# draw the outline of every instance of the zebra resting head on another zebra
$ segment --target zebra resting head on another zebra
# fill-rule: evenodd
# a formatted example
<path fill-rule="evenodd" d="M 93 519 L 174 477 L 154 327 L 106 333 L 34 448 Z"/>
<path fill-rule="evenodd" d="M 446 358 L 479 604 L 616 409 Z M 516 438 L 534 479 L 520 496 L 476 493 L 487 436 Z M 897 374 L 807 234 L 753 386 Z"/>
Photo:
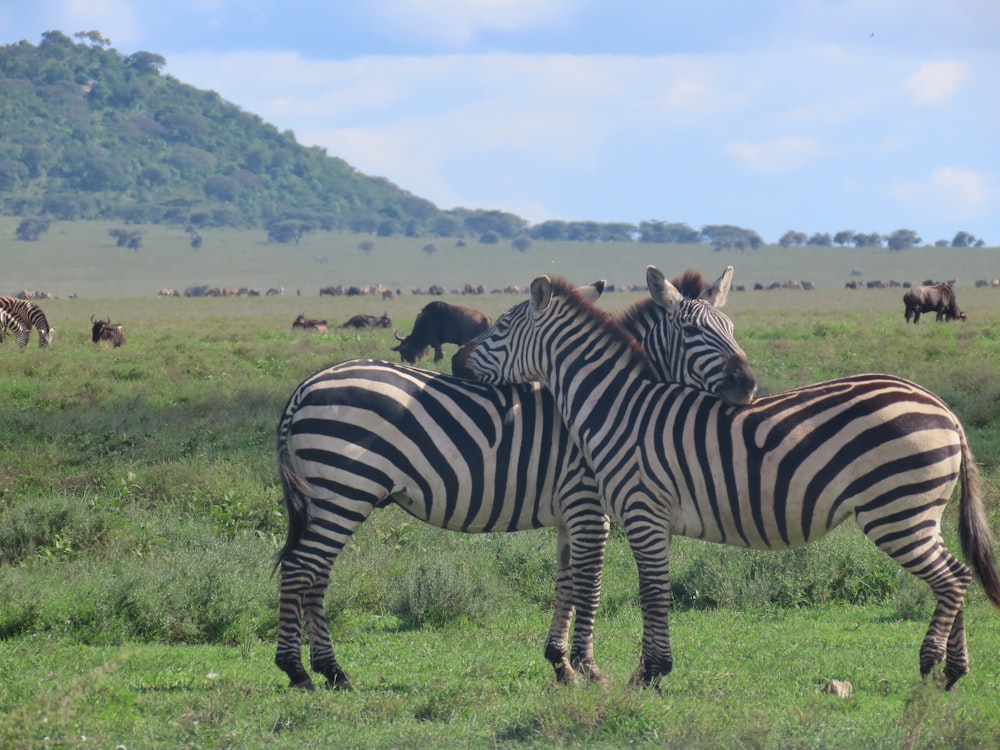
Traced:
<path fill-rule="evenodd" d="M 1000 610 L 1000 579 L 992 535 L 979 490 L 979 473 L 961 423 L 942 400 L 917 384 L 890 375 L 866 374 L 844 377 L 762 397 L 745 406 L 733 406 L 690 388 L 653 380 L 647 364 L 607 316 L 562 280 L 541 276 L 532 281 L 529 299 L 499 316 L 493 327 L 463 349 L 462 370 L 492 385 L 543 381 L 601 487 L 610 488 L 609 514 L 622 523 L 637 563 L 644 623 L 641 662 L 631 682 L 656 686 L 673 667 L 668 625 L 670 605 L 669 553 L 672 534 L 757 549 L 785 549 L 809 544 L 851 516 L 870 540 L 903 568 L 929 584 L 937 604 L 919 653 L 919 670 L 925 677 L 943 660 L 942 682 L 947 689 L 969 671 L 963 612 L 965 594 L 975 573 L 991 603 Z M 961 490 L 958 518 L 960 542 L 968 565 L 954 557 L 943 545 L 941 527 L 943 511 L 960 478 Z"/>
<path fill-rule="evenodd" d="M 540 384 L 490 386 L 401 364 L 371 360 L 354 360 L 337 364 L 304 380 L 291 395 L 277 427 L 277 456 L 289 522 L 287 539 L 276 564 L 280 572 L 280 609 L 276 665 L 287 674 L 293 687 L 312 689 L 313 683 L 302 663 L 302 619 L 309 635 L 310 665 L 333 688 L 350 688 L 350 680 L 336 660 L 324 614 L 323 601 L 333 565 L 346 544 L 374 509 L 394 504 L 423 521 L 445 529 L 467 533 L 506 532 L 555 526 L 558 540 L 555 610 L 543 651 L 561 684 L 580 677 L 602 680 L 593 655 L 593 621 L 599 601 L 605 546 L 609 529 L 608 513 L 594 476 L 568 432 L 550 394 Z M 676 367 L 693 385 L 708 389 L 725 379 L 715 378 L 705 349 L 713 342 L 723 348 L 717 357 L 720 367 L 739 348 L 730 338 L 731 324 L 712 339 L 693 335 L 698 325 L 719 325 L 714 316 L 697 317 L 701 304 L 676 310 L 672 318 L 678 332 L 699 343 L 697 366 L 683 364 L 689 353 L 683 345 L 663 347 L 679 360 Z M 663 307 L 650 301 L 649 309 L 630 309 L 624 326 L 640 340 L 667 314 Z M 605 286 L 601 281 L 577 291 L 596 301 Z M 701 295 L 708 283 L 684 284 L 688 293 Z M 703 304 L 718 302 L 718 295 L 709 292 Z"/>

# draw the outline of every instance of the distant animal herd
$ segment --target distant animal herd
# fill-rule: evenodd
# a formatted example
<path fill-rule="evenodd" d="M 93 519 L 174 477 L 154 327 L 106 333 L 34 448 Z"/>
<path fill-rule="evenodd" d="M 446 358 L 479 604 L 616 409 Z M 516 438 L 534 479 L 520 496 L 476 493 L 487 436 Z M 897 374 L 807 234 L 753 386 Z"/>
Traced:
<path fill-rule="evenodd" d="M 479 311 L 439 301 L 426 304 L 416 318 L 412 332 L 406 337 L 394 332 L 399 345 L 391 348 L 407 363 L 417 364 L 429 348 L 433 348 L 435 363 L 443 359 L 442 344 L 449 343 L 462 345 L 490 326 L 490 319 Z M 935 321 L 967 320 L 967 313 L 959 307 L 954 289 L 955 281 L 937 281 L 929 279 L 917 286 L 907 281 L 858 280 L 850 278 L 845 284 L 845 289 L 906 289 L 903 297 L 905 322 L 917 324 L 922 313 L 935 313 Z M 26 347 L 31 329 L 38 329 L 40 346 L 48 346 L 53 332 L 35 301 L 56 299 L 50 291 L 22 290 L 15 295 L 0 298 L 0 344 L 9 334 L 14 336 L 19 347 Z M 186 288 L 182 292 L 171 288 L 159 289 L 158 297 L 261 297 L 260 289 L 248 287 L 215 287 L 200 285 Z M 91 315 L 91 339 L 94 344 L 116 348 L 126 344 L 124 325 Z M 388 300 L 403 293 L 379 284 L 369 286 L 347 285 L 330 285 L 319 288 L 319 296 L 362 296 L 375 295 Z M 380 315 L 356 314 L 336 327 L 344 329 L 392 328 L 392 321 L 388 311 Z M 411 288 L 412 295 L 481 295 L 486 293 L 486 286 L 470 282 L 449 292 L 439 285 Z M 755 292 L 786 289 L 812 291 L 816 288 L 814 282 L 785 280 L 766 283 L 756 282 L 751 287 Z M 292 329 L 322 333 L 332 328 L 327 320 L 308 318 L 303 311 L 292 323 Z M 490 290 L 490 294 L 523 294 L 521 286 L 511 285 Z M 974 282 L 976 288 L 1000 288 L 1000 279 L 981 279 Z M 272 287 L 263 292 L 263 296 L 283 296 L 285 287 Z M 746 285 L 732 285 L 732 291 L 746 291 Z M 623 291 L 641 291 L 630 286 Z M 614 291 L 614 285 L 608 285 L 607 290 Z"/>

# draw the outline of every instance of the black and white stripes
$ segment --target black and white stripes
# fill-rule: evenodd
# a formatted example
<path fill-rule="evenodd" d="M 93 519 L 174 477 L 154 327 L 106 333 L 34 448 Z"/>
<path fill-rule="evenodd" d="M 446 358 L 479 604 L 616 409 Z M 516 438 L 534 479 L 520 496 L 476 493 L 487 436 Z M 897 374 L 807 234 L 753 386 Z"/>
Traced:
<path fill-rule="evenodd" d="M 375 508 L 395 503 L 419 519 L 443 528 L 465 532 L 506 532 L 549 526 L 558 528 L 558 562 L 555 611 L 544 652 L 562 682 L 580 672 L 592 679 L 601 679 L 593 658 L 593 618 L 598 604 L 608 521 L 595 478 L 569 436 L 550 394 L 539 385 L 489 386 L 393 363 L 366 360 L 345 362 L 313 375 L 298 386 L 286 405 L 277 430 L 277 453 L 289 517 L 289 535 L 280 556 L 280 603 L 277 665 L 289 675 L 292 686 L 313 687 L 301 660 L 301 621 L 304 617 L 309 638 L 311 667 L 335 687 L 347 687 L 350 680 L 335 659 L 322 606 L 332 566 L 348 541 Z M 700 343 L 695 316 L 705 325 L 718 325 L 720 318 L 703 315 L 702 308 L 722 304 L 732 276 L 731 268 L 697 300 L 682 300 L 665 281 L 653 300 L 623 316 L 631 334 L 639 337 L 669 316 L 669 325 Z M 715 373 L 734 358 L 747 362 L 734 340 L 720 337 L 730 345 L 719 351 L 717 366 L 677 367 L 677 371 Z M 579 290 L 595 300 L 604 284 L 596 284 Z M 684 381 L 707 389 L 707 378 Z M 674 355 L 683 358 L 686 348 L 670 347 Z M 575 608 L 572 647 L 567 641 Z M 741 374 L 756 386 L 748 369 Z"/>
<path fill-rule="evenodd" d="M 52 330 L 43 311 L 36 305 L 30 301 L 14 297 L 0 296 L 0 311 L 6 312 L 7 320 L 4 329 L 10 328 L 15 331 L 18 345 L 22 347 L 27 346 L 29 329 L 36 328 L 38 335 L 38 342 L 40 347 L 48 346 L 52 339 Z M 17 330 L 23 327 L 23 331 Z"/>
<path fill-rule="evenodd" d="M 991 534 L 979 495 L 978 471 L 960 422 L 939 398 L 914 383 L 888 375 L 859 375 L 810 385 L 735 407 L 693 389 L 652 381 L 646 363 L 603 315 L 563 281 L 540 277 L 531 284 L 531 299 L 501 315 L 491 329 L 462 349 L 461 370 L 492 384 L 541 380 L 551 390 L 570 431 L 598 479 L 611 516 L 622 522 L 638 563 L 644 620 L 642 659 L 634 680 L 654 684 L 673 667 L 667 619 L 670 607 L 669 554 L 671 534 L 754 548 L 789 548 L 813 541 L 850 516 L 869 538 L 901 566 L 929 584 L 938 603 L 920 651 L 920 671 L 925 675 L 943 659 L 946 687 L 968 672 L 962 605 L 974 570 L 991 602 L 1000 609 L 1000 583 Z M 972 571 L 943 547 L 940 524 L 942 513 L 960 476 L 959 528 L 963 550 Z M 584 355 L 594 350 L 604 353 L 599 363 Z M 585 386 L 589 398 L 573 398 Z"/>
<path fill-rule="evenodd" d="M 0 342 L 3 341 L 7 333 L 12 333 L 18 346 L 22 348 L 27 346 L 30 330 L 30 326 L 17 316 L 0 307 Z"/>

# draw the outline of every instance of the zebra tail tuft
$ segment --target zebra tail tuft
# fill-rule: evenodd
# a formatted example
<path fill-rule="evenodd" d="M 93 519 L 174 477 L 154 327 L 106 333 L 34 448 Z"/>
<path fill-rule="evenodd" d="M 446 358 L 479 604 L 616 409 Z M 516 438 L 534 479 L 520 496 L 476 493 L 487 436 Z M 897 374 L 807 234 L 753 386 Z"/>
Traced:
<path fill-rule="evenodd" d="M 291 465 L 291 458 L 287 448 L 287 444 L 281 441 L 278 450 L 279 471 L 288 518 L 288 527 L 285 544 L 277 555 L 272 574 L 277 570 L 281 563 L 299 543 L 308 525 L 310 503 L 307 491 L 308 485 L 302 478 L 297 475 Z"/>
<path fill-rule="evenodd" d="M 994 537 L 990 527 L 981 497 L 979 471 L 963 431 L 962 440 L 961 499 L 960 503 L 959 534 L 964 557 L 973 569 L 987 597 L 996 608 L 1000 610 L 1000 574 L 994 549 Z"/>

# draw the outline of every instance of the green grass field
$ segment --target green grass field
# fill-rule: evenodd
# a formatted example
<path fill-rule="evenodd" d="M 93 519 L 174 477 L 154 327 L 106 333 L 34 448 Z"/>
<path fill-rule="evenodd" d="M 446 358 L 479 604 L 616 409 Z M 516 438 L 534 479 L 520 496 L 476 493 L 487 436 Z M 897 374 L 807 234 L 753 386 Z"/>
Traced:
<path fill-rule="evenodd" d="M 523 288 L 539 273 L 558 274 L 583 283 L 603 277 L 617 286 L 645 285 L 644 267 L 651 262 L 673 275 L 691 266 L 716 277 L 728 263 L 736 267 L 735 283 L 751 289 L 755 283 L 807 279 L 823 290 L 842 290 L 854 270 L 862 281 L 875 279 L 920 282 L 926 279 L 955 280 L 960 292 L 973 287 L 975 281 L 1000 278 L 1000 248 L 946 248 L 918 247 L 896 253 L 883 248 L 828 248 L 767 246 L 749 253 L 718 252 L 705 245 L 655 245 L 632 243 L 535 242 L 525 252 L 517 252 L 508 242 L 485 246 L 468 237 L 463 248 L 452 238 L 379 238 L 340 232 L 307 234 L 299 244 L 267 244 L 264 231 L 204 230 L 202 249 L 193 250 L 182 227 L 142 226 L 144 247 L 137 252 L 117 247 L 107 231 L 122 224 L 95 222 L 57 222 L 36 242 L 14 241 L 17 218 L 0 217 L 0 246 L 5 262 L 0 294 L 14 294 L 22 289 L 51 291 L 60 298 L 75 294 L 82 299 L 154 297 L 161 288 L 183 288 L 199 285 L 226 287 L 284 287 L 287 294 L 315 297 L 322 285 L 383 285 L 409 293 L 412 288 L 438 284 L 449 290 L 462 288 L 465 283 L 484 284 L 489 289 L 518 285 Z M 367 253 L 358 248 L 365 240 L 373 244 Z M 422 251 L 430 243 L 437 248 L 432 255 Z"/>
<path fill-rule="evenodd" d="M 408 270 L 403 260 L 370 267 L 383 277 L 354 279 L 355 266 L 267 281 L 274 253 L 313 253 L 309 248 L 254 246 L 211 276 L 204 265 L 181 263 L 192 251 L 180 241 L 171 263 L 159 257 L 155 279 L 108 265 L 39 261 L 47 250 L 21 242 L 3 248 L 18 258 L 2 292 L 49 288 L 62 298 L 40 303 L 57 331 L 49 350 L 0 345 L 0 655 L 0 747 L 250 748 L 324 746 L 369 748 L 482 747 L 994 748 L 1000 743 L 1000 616 L 973 585 L 966 614 L 972 672 L 949 694 L 919 679 L 917 651 L 931 614 L 928 592 L 899 573 L 852 525 L 809 547 L 786 553 L 751 552 L 677 539 L 672 561 L 674 671 L 657 692 L 628 690 L 625 683 L 638 662 L 641 628 L 634 563 L 619 529 L 612 531 L 595 649 L 609 686 L 558 687 L 541 653 L 553 599 L 555 537 L 550 529 L 511 535 L 468 536 L 432 529 L 395 508 L 373 514 L 336 564 L 326 603 L 335 649 L 357 688 L 352 694 L 291 691 L 274 663 L 278 585 L 270 570 L 286 529 L 273 456 L 273 430 L 283 404 L 299 381 L 321 367 L 352 357 L 392 358 L 392 330 L 299 335 L 289 328 L 298 312 L 338 323 L 356 312 L 389 313 L 404 332 L 428 298 L 406 294 L 393 300 L 319 297 L 311 289 L 327 283 L 371 283 Z M 905 325 L 899 290 L 846 292 L 841 278 L 816 292 L 733 292 L 726 309 L 766 392 L 852 372 L 885 371 L 911 377 L 946 398 L 965 424 L 981 467 L 993 528 L 1000 533 L 1000 290 L 959 288 L 968 323 Z M 713 278 L 732 262 L 738 282 L 752 283 L 754 273 L 807 278 L 805 272 L 756 267 L 710 251 L 695 264 L 637 247 L 635 264 L 599 254 L 559 261 L 560 272 L 583 282 L 628 271 L 639 284 L 650 261 L 672 274 L 692 264 Z M 254 299 L 156 299 L 156 289 L 196 283 L 285 285 L 286 296 Z M 513 268 L 484 265 L 478 279 L 487 284 L 526 283 L 546 266 L 531 262 L 535 246 Z M 114 351 L 89 342 L 91 314 L 125 323 L 129 344 Z M 495 314 L 519 297 L 444 297 Z M 87 258 L 126 250 L 91 248 L 102 229 L 72 225 Z M 821 692 L 828 679 L 851 680 L 855 691 L 845 700 Z M 608 309 L 621 308 L 641 295 L 618 293 L 601 300 Z M 946 542 L 958 553 L 953 506 L 945 518 Z M 372 258 L 347 247 L 352 262 L 375 263 Z M 217 244 L 239 243 L 238 232 Z"/>

